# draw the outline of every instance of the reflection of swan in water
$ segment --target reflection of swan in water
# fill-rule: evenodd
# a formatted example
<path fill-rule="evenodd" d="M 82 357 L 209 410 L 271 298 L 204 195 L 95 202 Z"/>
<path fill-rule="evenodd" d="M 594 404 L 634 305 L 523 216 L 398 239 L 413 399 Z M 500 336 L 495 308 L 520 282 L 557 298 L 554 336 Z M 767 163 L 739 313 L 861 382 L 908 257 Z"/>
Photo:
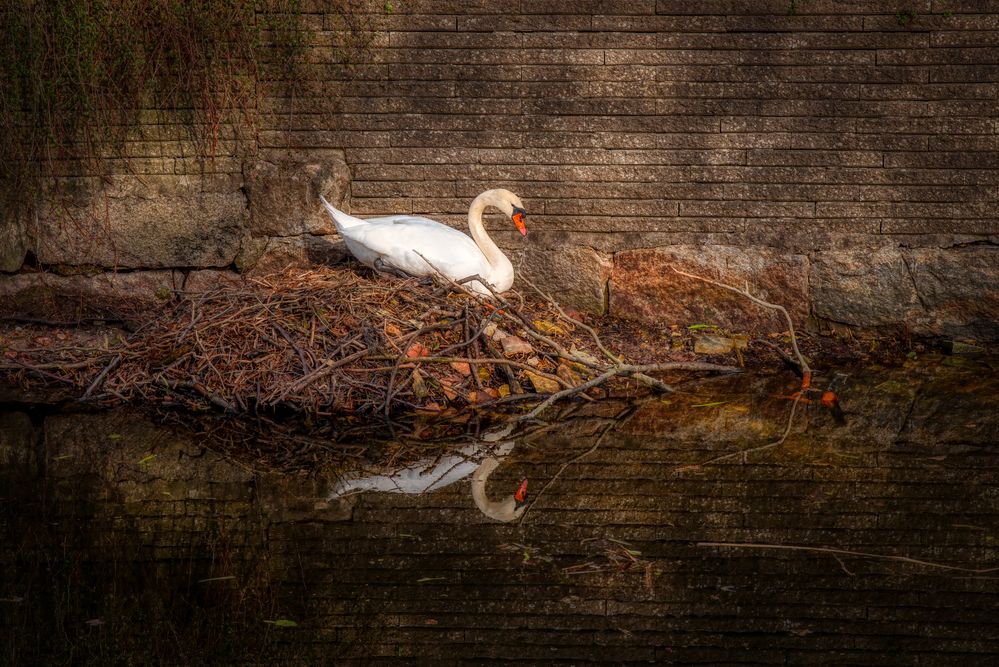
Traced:
<path fill-rule="evenodd" d="M 499 501 L 491 501 L 486 494 L 485 486 L 489 476 L 514 447 L 512 440 L 493 444 L 489 441 L 507 435 L 508 431 L 484 438 L 485 442 L 477 442 L 458 449 L 453 454 L 435 459 L 428 459 L 400 468 L 389 474 L 360 476 L 341 478 L 334 486 L 327 500 L 368 491 L 378 491 L 411 494 L 419 494 L 439 489 L 472 475 L 471 489 L 474 502 L 481 512 L 492 519 L 505 522 L 517 519 L 525 509 L 527 480 L 523 481 L 515 493 Z"/>

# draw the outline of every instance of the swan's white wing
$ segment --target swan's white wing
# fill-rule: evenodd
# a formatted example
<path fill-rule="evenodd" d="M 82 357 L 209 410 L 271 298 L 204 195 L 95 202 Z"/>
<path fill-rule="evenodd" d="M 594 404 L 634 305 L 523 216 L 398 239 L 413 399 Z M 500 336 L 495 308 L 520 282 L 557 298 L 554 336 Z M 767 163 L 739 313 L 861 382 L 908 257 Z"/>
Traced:
<path fill-rule="evenodd" d="M 366 224 L 340 230 L 351 250 L 361 261 L 373 266 L 376 259 L 408 274 L 416 276 L 431 275 L 434 271 L 427 263 L 453 279 L 459 279 L 476 274 L 487 276 L 490 267 L 481 251 L 472 239 L 464 233 L 432 220 L 416 216 L 399 215 L 365 220 Z"/>

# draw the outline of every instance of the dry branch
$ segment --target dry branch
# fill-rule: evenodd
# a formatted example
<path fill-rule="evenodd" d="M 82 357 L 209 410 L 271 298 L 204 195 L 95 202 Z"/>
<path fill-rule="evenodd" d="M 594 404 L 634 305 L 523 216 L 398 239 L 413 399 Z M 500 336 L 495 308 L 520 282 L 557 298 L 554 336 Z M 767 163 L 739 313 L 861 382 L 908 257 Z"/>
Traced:
<path fill-rule="evenodd" d="M 768 550 L 798 551 L 829 554 L 836 556 L 840 555 L 900 562 L 912 564 L 924 567 L 975 574 L 986 574 L 999 571 L 999 567 L 981 568 L 974 568 L 959 566 L 955 566 L 903 556 L 865 552 L 835 548 L 794 545 L 753 543 L 706 542 L 698 542 L 697 547 L 730 548 Z"/>
<path fill-rule="evenodd" d="M 77 387 L 86 399 L 95 401 L 182 404 L 194 409 L 215 408 L 228 412 L 258 414 L 281 409 L 317 415 L 390 413 L 417 408 L 434 411 L 538 403 L 521 420 L 533 419 L 556 401 L 587 396 L 587 391 L 611 382 L 636 381 L 659 391 L 672 391 L 671 385 L 650 375 L 658 372 L 710 374 L 737 372 L 732 367 L 673 360 L 659 350 L 653 363 L 630 363 L 613 354 L 594 329 L 549 300 L 529 302 L 515 291 L 485 299 L 452 280 L 439 287 L 415 280 L 386 280 L 343 268 L 289 271 L 197 293 L 179 293 L 175 307 L 153 318 L 127 341 L 106 349 L 62 353 L 57 363 L 40 353 L 21 352 L 1 362 L 0 370 L 16 368 Z M 529 353 L 504 354 L 492 327 L 530 342 Z M 551 319 L 558 323 L 553 331 L 541 330 L 536 322 Z M 552 393 L 536 393 L 544 381 L 552 384 Z M 411 370 L 421 368 L 419 388 Z"/>
<path fill-rule="evenodd" d="M 765 308 L 778 311 L 783 315 L 787 323 L 792 348 L 803 376 L 803 384 L 807 387 L 807 383 L 812 371 L 799 349 L 792 319 L 784 306 L 763 300 L 751 294 L 747 291 L 712 279 L 686 272 L 671 266 L 671 270 L 680 275 L 711 284 L 738 294 Z"/>

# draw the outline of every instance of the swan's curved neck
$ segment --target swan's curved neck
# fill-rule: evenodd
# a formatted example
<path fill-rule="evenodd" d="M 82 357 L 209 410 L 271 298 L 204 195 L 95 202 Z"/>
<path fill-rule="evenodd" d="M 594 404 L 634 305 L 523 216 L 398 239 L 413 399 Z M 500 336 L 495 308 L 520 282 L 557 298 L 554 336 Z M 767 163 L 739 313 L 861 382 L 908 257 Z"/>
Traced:
<path fill-rule="evenodd" d="M 490 205 L 499 207 L 499 203 L 494 200 L 491 192 L 487 191 L 481 194 L 471 203 L 468 215 L 468 222 L 471 237 L 479 247 L 491 268 L 492 276 L 484 276 L 498 292 L 503 292 L 511 287 L 513 280 L 513 267 L 510 261 L 486 232 L 482 219 L 484 211 Z"/>
<path fill-rule="evenodd" d="M 489 475 L 499 466 L 500 462 L 497 458 L 486 458 L 473 475 L 471 488 L 473 500 L 480 511 L 487 516 L 499 521 L 508 522 L 516 519 L 524 512 L 524 507 L 518 508 L 513 494 L 502 501 L 491 501 L 486 494 L 485 485 Z"/>

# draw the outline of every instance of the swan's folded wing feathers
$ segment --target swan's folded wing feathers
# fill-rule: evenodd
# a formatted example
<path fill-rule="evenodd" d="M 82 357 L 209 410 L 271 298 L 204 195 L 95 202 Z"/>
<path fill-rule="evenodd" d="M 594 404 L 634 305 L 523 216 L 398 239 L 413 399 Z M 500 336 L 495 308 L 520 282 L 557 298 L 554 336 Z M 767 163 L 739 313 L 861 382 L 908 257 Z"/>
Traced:
<path fill-rule="evenodd" d="M 461 232 L 426 219 L 410 218 L 403 225 L 397 220 L 403 216 L 394 216 L 391 222 L 373 222 L 346 230 L 345 236 L 361 245 L 369 252 L 381 258 L 383 262 L 411 275 L 432 275 L 434 267 L 445 274 L 457 279 L 486 271 L 488 266 L 483 255 L 473 240 Z M 428 261 L 434 266 L 428 267 Z"/>

